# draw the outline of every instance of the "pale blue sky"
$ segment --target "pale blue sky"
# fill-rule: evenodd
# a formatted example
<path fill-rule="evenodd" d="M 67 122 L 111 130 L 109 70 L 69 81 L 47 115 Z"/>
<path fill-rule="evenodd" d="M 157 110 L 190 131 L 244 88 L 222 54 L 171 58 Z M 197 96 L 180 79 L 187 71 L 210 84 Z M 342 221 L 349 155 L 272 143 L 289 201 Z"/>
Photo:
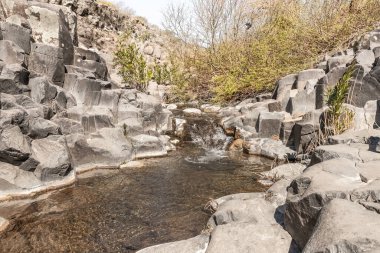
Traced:
<path fill-rule="evenodd" d="M 136 15 L 145 17 L 150 23 L 155 24 L 161 26 L 162 21 L 163 17 L 162 16 L 162 12 L 166 7 L 168 3 L 172 2 L 176 3 L 185 2 L 185 0 L 109 0 L 112 2 L 120 5 L 121 6 L 126 6 L 132 9 L 136 12 Z"/>

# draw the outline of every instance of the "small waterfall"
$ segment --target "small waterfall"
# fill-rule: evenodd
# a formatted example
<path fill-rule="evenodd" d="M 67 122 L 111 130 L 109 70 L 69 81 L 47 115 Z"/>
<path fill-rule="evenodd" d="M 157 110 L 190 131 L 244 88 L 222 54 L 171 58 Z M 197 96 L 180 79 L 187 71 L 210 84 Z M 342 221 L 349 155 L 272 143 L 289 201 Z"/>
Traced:
<path fill-rule="evenodd" d="M 233 138 L 226 136 L 223 129 L 218 125 L 218 121 L 215 117 L 211 117 L 210 115 L 205 114 L 200 116 L 191 116 L 185 117 L 187 122 L 184 128 L 184 134 L 182 140 L 183 142 L 192 144 L 201 149 L 200 154 L 195 156 L 189 156 L 186 160 L 193 163 L 207 163 L 221 159 L 227 157 L 226 151 L 229 145 L 233 140 Z"/>

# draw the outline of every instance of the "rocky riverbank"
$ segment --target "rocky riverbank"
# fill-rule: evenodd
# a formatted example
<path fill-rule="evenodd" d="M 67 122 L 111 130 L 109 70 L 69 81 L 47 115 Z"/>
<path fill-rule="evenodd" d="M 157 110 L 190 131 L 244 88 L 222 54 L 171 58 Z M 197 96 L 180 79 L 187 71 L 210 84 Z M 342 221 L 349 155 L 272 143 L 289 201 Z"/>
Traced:
<path fill-rule="evenodd" d="M 139 251 L 143 253 L 156 252 L 284 252 L 378 252 L 380 248 L 380 232 L 378 226 L 380 219 L 380 169 L 380 116 L 380 53 L 380 30 L 375 30 L 352 43 L 349 49 L 325 57 L 324 61 L 316 64 L 315 68 L 285 77 L 278 81 L 274 94 L 267 94 L 246 100 L 235 106 L 220 108 L 210 105 L 201 106 L 205 111 L 210 108 L 221 117 L 221 123 L 226 133 L 235 139 L 231 146 L 232 150 L 243 150 L 249 154 L 266 156 L 276 160 L 281 165 L 262 175 L 266 183 L 273 184 L 266 193 L 238 194 L 224 197 L 216 200 L 211 204 L 215 211 L 208 223 L 208 229 L 200 236 L 187 240 L 155 246 Z M 350 64 L 355 66 L 350 82 L 349 104 L 343 105 L 354 113 L 353 120 L 348 130 L 338 136 L 329 136 L 324 142 L 317 138 L 323 130 L 324 117 L 327 110 L 325 96 L 327 89 L 334 87 L 346 72 Z"/>

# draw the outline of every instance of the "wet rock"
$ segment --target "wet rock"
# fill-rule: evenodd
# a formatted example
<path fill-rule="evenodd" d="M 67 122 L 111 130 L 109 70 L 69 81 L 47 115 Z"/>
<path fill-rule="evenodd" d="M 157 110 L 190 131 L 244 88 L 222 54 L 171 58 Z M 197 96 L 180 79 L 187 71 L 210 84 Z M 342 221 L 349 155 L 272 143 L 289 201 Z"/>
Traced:
<path fill-rule="evenodd" d="M 114 127 L 113 120 L 114 116 L 109 108 L 97 106 L 87 108 L 85 107 L 75 106 L 67 109 L 67 118 L 80 122 L 86 133 L 91 133 L 95 132 L 100 129 Z"/>
<path fill-rule="evenodd" d="M 138 135 L 131 138 L 132 146 L 133 144 L 133 149 L 134 157 L 138 159 L 139 158 L 159 157 L 167 154 L 167 151 L 165 147 L 158 137 L 147 135 Z"/>
<path fill-rule="evenodd" d="M 50 136 L 44 139 L 34 140 L 31 145 L 32 156 L 35 160 L 40 161 L 34 173 L 36 177 L 43 181 L 49 181 L 59 179 L 65 176 L 70 171 L 71 167 L 70 156 L 67 148 L 66 143 L 65 137 L 61 136 Z"/>
<path fill-rule="evenodd" d="M 302 252 L 308 253 L 321 252 L 333 252 L 337 250 L 340 252 L 377 252 L 380 248 L 379 228 L 380 224 L 379 214 L 375 212 L 366 210 L 364 207 L 356 203 L 353 203 L 347 200 L 335 199 L 323 208 L 315 229 L 310 239 Z"/>
<path fill-rule="evenodd" d="M 78 134 L 82 134 L 84 133 L 84 129 L 82 125 L 78 122 L 77 121 L 66 118 L 56 118 L 51 120 L 58 125 L 63 135 Z"/>
<path fill-rule="evenodd" d="M 31 153 L 30 147 L 28 141 L 21 131 L 18 126 L 9 126 L 3 129 L 0 129 L 0 161 L 6 162 L 15 165 L 19 165 L 28 159 Z"/>
<path fill-rule="evenodd" d="M 209 236 L 205 235 L 199 235 L 199 236 L 189 239 L 175 242 L 158 245 L 147 248 L 144 249 L 137 252 L 138 253 L 176 253 L 180 252 L 182 253 L 186 253 L 205 252 L 209 242 Z"/>
<path fill-rule="evenodd" d="M 116 167 L 123 163 L 132 159 L 132 145 L 123 134 L 123 130 L 119 128 L 103 128 L 94 133 L 90 134 L 88 137 L 78 134 L 74 134 L 66 136 L 68 145 L 72 159 L 72 163 L 74 168 L 85 167 L 94 167 L 104 165 L 109 167 L 113 166 Z"/>

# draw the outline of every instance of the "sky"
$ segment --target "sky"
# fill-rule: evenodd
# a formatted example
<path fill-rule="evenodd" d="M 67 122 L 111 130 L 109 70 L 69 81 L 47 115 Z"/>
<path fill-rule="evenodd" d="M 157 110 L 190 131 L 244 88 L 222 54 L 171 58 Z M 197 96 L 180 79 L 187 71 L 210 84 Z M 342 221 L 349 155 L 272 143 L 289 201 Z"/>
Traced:
<path fill-rule="evenodd" d="M 161 26 L 163 17 L 162 16 L 162 12 L 170 2 L 176 3 L 180 3 L 185 1 L 187 0 L 108 0 L 123 7 L 128 7 L 135 11 L 136 15 L 145 17 L 148 21 L 148 22 L 156 25 Z"/>

